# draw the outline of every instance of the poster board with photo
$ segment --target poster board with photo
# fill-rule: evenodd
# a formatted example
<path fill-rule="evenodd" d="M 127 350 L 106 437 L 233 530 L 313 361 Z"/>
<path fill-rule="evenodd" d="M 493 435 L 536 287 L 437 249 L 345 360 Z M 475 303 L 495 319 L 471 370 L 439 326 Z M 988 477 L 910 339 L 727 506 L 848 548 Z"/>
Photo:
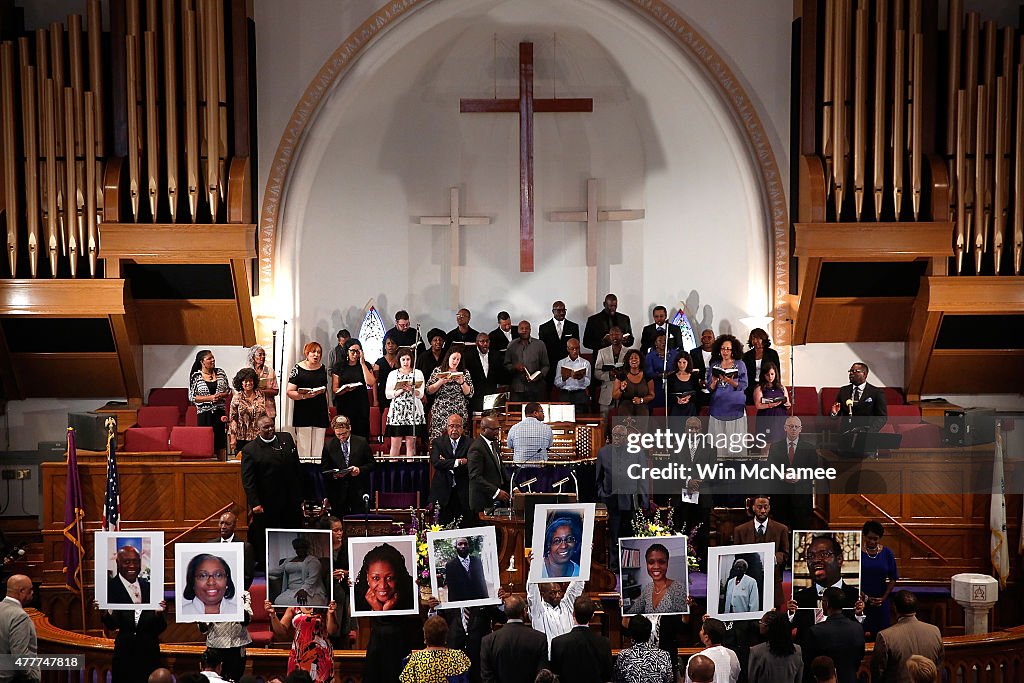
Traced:
<path fill-rule="evenodd" d="M 174 548 L 175 620 L 179 623 L 210 622 L 243 622 L 244 560 L 244 544 L 240 542 L 227 543 L 175 543 Z"/>
<path fill-rule="evenodd" d="M 528 583 L 560 582 L 570 580 L 589 580 L 590 576 L 596 507 L 594 503 L 569 503 L 565 504 L 542 504 L 536 506 L 532 534 L 533 561 L 530 567 Z"/>
<path fill-rule="evenodd" d="M 428 554 L 432 595 L 437 598 L 443 608 L 458 608 L 502 603 L 498 595 L 500 577 L 495 530 L 493 526 L 427 532 Z M 459 555 L 460 548 L 465 550 L 465 559 Z"/>
<path fill-rule="evenodd" d="M 275 607 L 303 606 L 308 607 L 328 607 L 333 589 L 333 554 L 330 530 L 296 529 L 267 529 L 266 538 L 267 596 Z"/>
<path fill-rule="evenodd" d="M 709 616 L 727 621 L 758 619 L 775 605 L 775 544 L 771 542 L 714 547 L 709 548 L 708 558 L 707 599 L 707 612 Z"/>
<path fill-rule="evenodd" d="M 369 617 L 418 614 L 418 591 L 414 577 L 416 573 L 416 537 L 412 535 L 399 536 L 355 537 L 348 539 L 349 562 L 351 583 L 350 600 L 353 617 L 365 616 Z"/>
<path fill-rule="evenodd" d="M 620 593 L 623 615 L 646 614 L 688 614 L 688 538 L 684 535 L 647 537 L 628 537 L 619 539 Z M 667 584 L 662 588 L 658 589 L 657 582 Z"/>
<path fill-rule="evenodd" d="M 852 609 L 859 596 L 861 583 L 861 551 L 862 545 L 861 530 L 843 530 L 797 530 L 792 533 L 792 599 L 797 602 L 798 609 L 814 609 L 817 605 L 817 584 L 827 587 L 832 586 L 841 578 L 846 598 L 846 607 Z"/>
<path fill-rule="evenodd" d="M 123 610 L 148 609 L 159 609 L 159 603 L 163 600 L 164 578 L 164 532 L 130 531 L 96 531 L 94 537 L 94 575 L 95 597 L 100 609 Z M 138 586 L 140 603 L 136 603 L 125 582 Z M 119 574 L 119 557 L 122 574 L 127 576 L 124 581 Z"/>

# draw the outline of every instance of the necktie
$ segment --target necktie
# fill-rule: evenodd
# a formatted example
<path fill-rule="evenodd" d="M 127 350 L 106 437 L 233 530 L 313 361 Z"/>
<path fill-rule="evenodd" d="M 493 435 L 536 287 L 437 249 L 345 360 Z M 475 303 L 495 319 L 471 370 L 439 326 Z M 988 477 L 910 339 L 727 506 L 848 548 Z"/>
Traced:
<path fill-rule="evenodd" d="M 765 525 L 758 525 L 756 530 L 755 535 L 756 540 L 760 542 L 765 540 Z"/>
<path fill-rule="evenodd" d="M 663 327 L 658 327 L 656 330 L 656 332 L 660 333 L 665 332 L 665 328 Z"/>
<path fill-rule="evenodd" d="M 344 463 L 347 468 L 349 465 L 349 442 L 347 441 L 342 442 L 342 447 L 344 459 Z"/>
<path fill-rule="evenodd" d="M 860 401 L 861 392 L 861 388 L 859 387 L 855 387 L 854 390 L 853 395 L 853 399 L 856 403 Z"/>
<path fill-rule="evenodd" d="M 462 610 L 461 618 L 464 631 L 468 634 L 468 628 L 470 617 L 470 608 L 465 606 Z"/>
<path fill-rule="evenodd" d="M 789 466 L 793 466 L 795 455 L 795 446 L 794 442 L 789 442 L 788 450 L 788 454 Z"/>
<path fill-rule="evenodd" d="M 134 605 L 135 604 L 141 604 L 142 600 L 140 588 L 138 584 L 130 584 L 129 588 Z"/>
<path fill-rule="evenodd" d="M 497 440 L 491 441 L 491 449 L 500 469 L 501 465 L 501 457 L 499 445 Z"/>
<path fill-rule="evenodd" d="M 556 326 L 557 336 L 560 338 L 562 335 L 563 327 L 563 323 L 560 321 L 556 321 Z"/>
<path fill-rule="evenodd" d="M 453 456 L 456 452 L 458 447 L 458 442 L 452 439 L 451 444 L 452 446 Z"/>

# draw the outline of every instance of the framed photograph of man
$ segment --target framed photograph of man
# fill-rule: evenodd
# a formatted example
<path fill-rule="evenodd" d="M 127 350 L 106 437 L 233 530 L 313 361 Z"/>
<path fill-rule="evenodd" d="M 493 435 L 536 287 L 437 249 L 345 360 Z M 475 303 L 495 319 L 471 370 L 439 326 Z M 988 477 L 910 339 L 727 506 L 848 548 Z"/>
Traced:
<path fill-rule="evenodd" d="M 227 543 L 176 543 L 174 547 L 175 618 L 178 623 L 203 622 L 240 622 L 244 619 L 242 595 L 244 588 L 244 544 L 240 542 Z"/>
<path fill-rule="evenodd" d="M 432 593 L 445 608 L 457 608 L 501 603 L 497 596 L 500 580 L 495 530 L 494 526 L 427 532 L 428 555 Z"/>
<path fill-rule="evenodd" d="M 158 609 L 163 598 L 164 570 L 163 532 L 123 531 L 107 532 L 97 531 L 94 537 L 94 573 L 95 597 L 100 608 L 113 610 Z"/>
<path fill-rule="evenodd" d="M 533 560 L 527 582 L 537 583 L 573 580 L 588 580 L 590 576 L 596 505 L 592 503 L 569 503 L 565 504 L 541 504 L 536 506 L 532 534 Z"/>
<path fill-rule="evenodd" d="M 715 547 L 709 548 L 707 587 L 707 612 L 712 617 L 728 621 L 758 619 L 775 604 L 775 543 L 758 543 Z"/>
<path fill-rule="evenodd" d="M 839 587 L 844 593 L 843 609 L 853 609 L 860 595 L 860 564 L 862 541 L 860 531 L 812 531 L 798 530 L 793 532 L 792 559 L 792 575 L 793 597 L 799 609 L 812 609 L 819 606 L 818 597 L 824 589 L 834 586 Z"/>
<path fill-rule="evenodd" d="M 353 616 L 378 616 L 418 614 L 418 592 L 414 578 L 416 571 L 416 537 L 412 535 L 399 536 L 357 537 L 348 538 L 351 584 L 350 594 Z"/>
<path fill-rule="evenodd" d="M 332 587 L 333 556 L 330 530 L 267 529 L 267 595 L 275 607 L 303 606 L 308 607 L 325 607 L 329 604 Z"/>
<path fill-rule="evenodd" d="M 687 536 L 632 537 L 619 539 L 620 577 L 622 611 L 623 615 L 646 614 L 686 614 L 690 611 L 686 600 L 688 595 Z"/>

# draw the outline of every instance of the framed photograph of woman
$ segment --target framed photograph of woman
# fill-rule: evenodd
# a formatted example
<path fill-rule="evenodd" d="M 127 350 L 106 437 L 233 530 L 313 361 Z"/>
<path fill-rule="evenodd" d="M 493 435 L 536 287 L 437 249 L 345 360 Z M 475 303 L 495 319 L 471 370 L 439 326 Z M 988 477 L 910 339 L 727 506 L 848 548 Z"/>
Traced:
<path fill-rule="evenodd" d="M 457 608 L 501 603 L 497 595 L 500 579 L 495 531 L 494 527 L 478 527 L 427 533 L 428 553 L 432 594 L 437 598 L 444 608 Z"/>
<path fill-rule="evenodd" d="M 793 599 L 797 602 L 798 609 L 812 609 L 818 606 L 819 590 L 838 585 L 844 594 L 844 609 L 852 609 L 859 598 L 860 588 L 861 531 L 799 531 L 793 531 L 792 574 Z"/>
<path fill-rule="evenodd" d="M 332 587 L 333 555 L 330 530 L 267 529 L 267 595 L 275 607 L 325 607 L 329 604 Z"/>
<path fill-rule="evenodd" d="M 163 598 L 164 570 L 163 532 L 123 531 L 107 532 L 97 531 L 94 537 L 94 572 L 95 597 L 100 608 L 113 610 L 158 609 Z"/>
<path fill-rule="evenodd" d="M 620 573 L 620 593 L 623 615 L 648 614 L 687 614 L 689 610 L 687 599 L 688 594 L 687 537 L 683 535 L 651 537 L 631 537 L 619 539 Z"/>
<path fill-rule="evenodd" d="M 357 537 L 348 539 L 351 580 L 350 596 L 353 616 L 377 616 L 418 614 L 418 591 L 413 578 L 416 570 L 416 537 L 412 535 L 401 536 Z"/>
<path fill-rule="evenodd" d="M 775 543 L 756 543 L 708 548 L 707 612 L 712 617 L 728 621 L 758 619 L 775 604 Z"/>
<path fill-rule="evenodd" d="M 540 504 L 536 506 L 532 534 L 533 560 L 527 581 L 532 583 L 559 582 L 570 580 L 588 580 L 590 576 L 596 505 L 592 503 L 570 503 L 566 504 Z"/>
<path fill-rule="evenodd" d="M 243 616 L 242 593 L 244 589 L 244 544 L 240 542 L 214 544 L 208 543 L 176 543 L 174 547 L 175 601 L 175 618 L 178 623 L 203 622 L 242 622 Z"/>

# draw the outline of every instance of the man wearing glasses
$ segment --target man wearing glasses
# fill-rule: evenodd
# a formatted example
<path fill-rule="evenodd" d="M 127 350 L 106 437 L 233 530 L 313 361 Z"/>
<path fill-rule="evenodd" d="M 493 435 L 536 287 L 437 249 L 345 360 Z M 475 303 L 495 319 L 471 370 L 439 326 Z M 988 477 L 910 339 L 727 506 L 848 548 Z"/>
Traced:
<path fill-rule="evenodd" d="M 842 592 L 841 610 L 853 610 L 858 622 L 864 622 L 864 604 L 860 597 L 859 589 L 855 586 L 845 583 L 841 575 L 843 559 L 842 548 L 838 540 L 833 536 L 816 536 L 812 540 L 805 554 L 808 572 L 813 584 L 797 590 L 788 604 L 788 610 L 790 618 L 800 631 L 824 620 L 826 616 L 822 608 L 821 599 L 825 590 L 834 587 Z M 802 612 L 797 611 L 801 608 L 811 608 Z"/>
<path fill-rule="evenodd" d="M 347 416 L 337 415 L 331 423 L 336 438 L 326 443 L 322 452 L 321 469 L 324 473 L 328 498 L 333 515 L 341 518 L 346 515 L 366 512 L 369 492 L 370 473 L 376 464 L 366 438 L 352 434 L 352 424 Z"/>

